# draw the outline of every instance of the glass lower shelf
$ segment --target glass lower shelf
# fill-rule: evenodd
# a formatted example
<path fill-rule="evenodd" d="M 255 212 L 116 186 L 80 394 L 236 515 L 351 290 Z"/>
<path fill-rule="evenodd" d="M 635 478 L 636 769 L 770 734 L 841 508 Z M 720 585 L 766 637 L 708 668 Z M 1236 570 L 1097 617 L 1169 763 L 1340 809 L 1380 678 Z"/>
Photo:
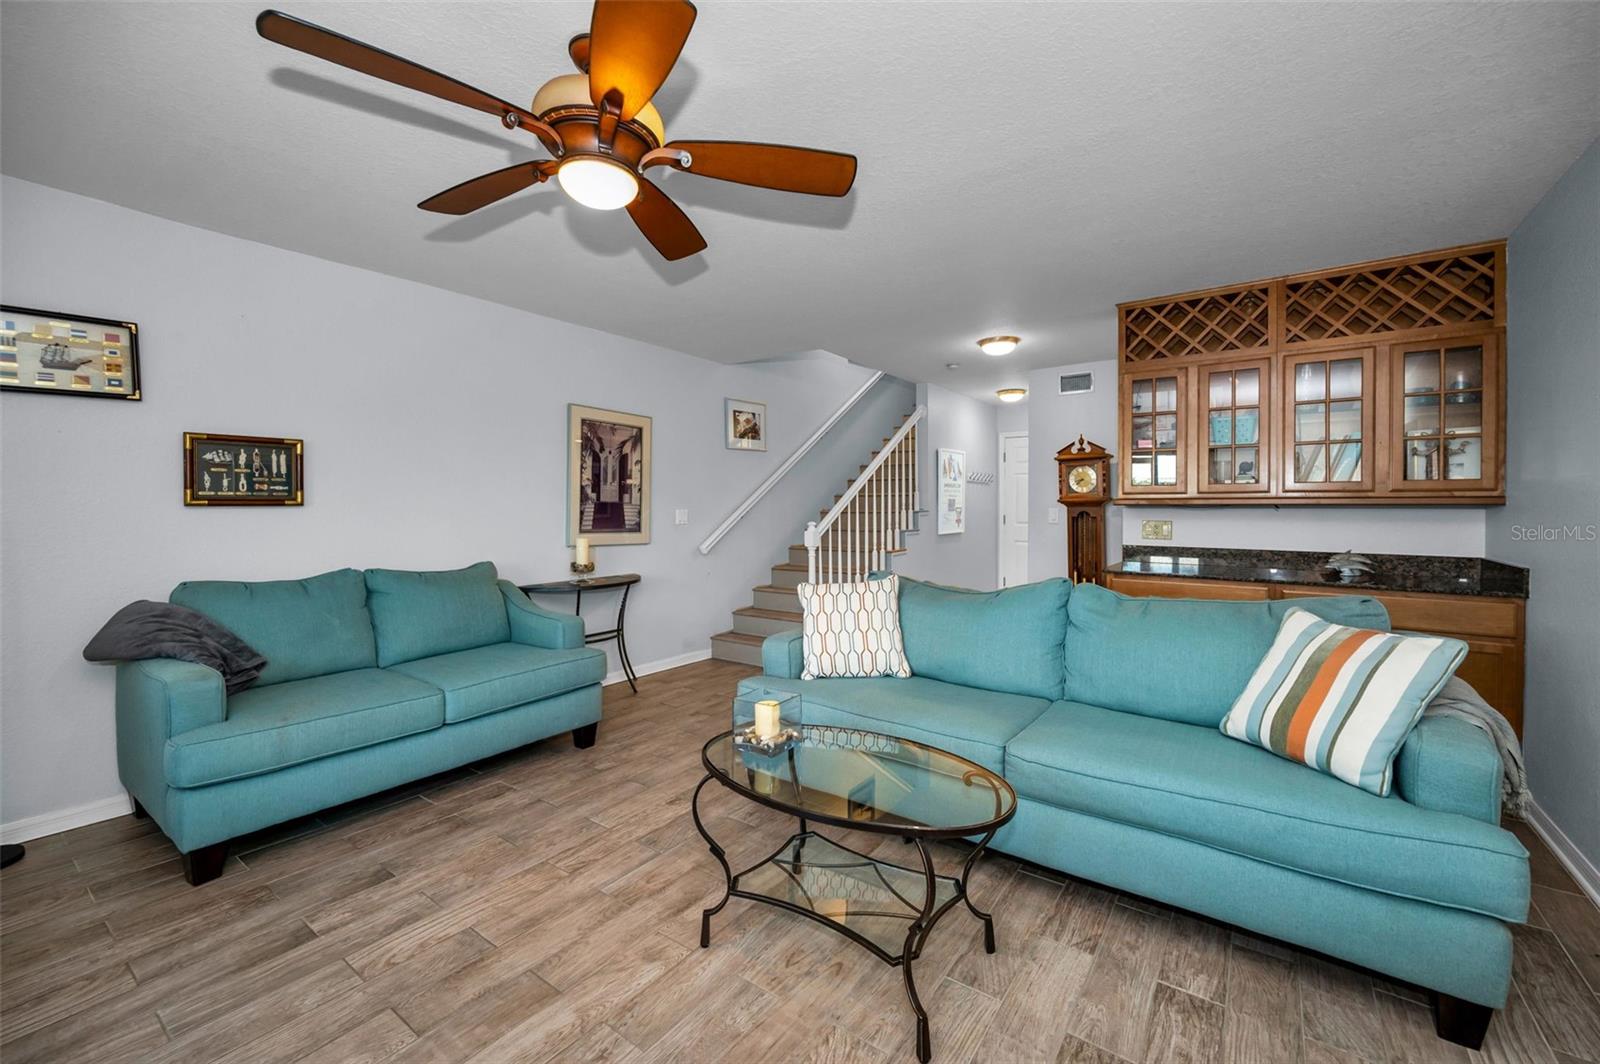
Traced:
<path fill-rule="evenodd" d="M 833 925 L 892 961 L 901 958 L 909 925 L 921 913 L 926 900 L 927 880 L 923 871 L 885 862 L 859 853 L 818 834 L 809 832 L 793 836 L 775 855 L 736 876 L 734 892 L 806 912 Z M 959 881 L 949 876 L 935 875 L 933 913 L 938 914 L 959 898 Z"/>

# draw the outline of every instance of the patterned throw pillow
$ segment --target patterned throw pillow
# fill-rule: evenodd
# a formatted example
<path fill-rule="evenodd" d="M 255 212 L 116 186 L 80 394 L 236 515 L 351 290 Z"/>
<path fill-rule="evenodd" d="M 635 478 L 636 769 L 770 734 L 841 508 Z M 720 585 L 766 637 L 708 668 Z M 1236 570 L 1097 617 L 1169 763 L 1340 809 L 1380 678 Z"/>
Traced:
<path fill-rule="evenodd" d="M 1223 733 L 1311 767 L 1380 796 L 1390 794 L 1393 760 L 1422 712 L 1463 660 L 1468 647 L 1459 640 L 1443 637 L 1398 634 L 1336 625 L 1297 607 L 1286 612 L 1274 642 L 1220 726 Z"/>
<path fill-rule="evenodd" d="M 800 583 L 797 591 L 803 610 L 803 680 L 827 677 L 910 677 L 899 619 L 899 577 L 893 576 L 859 583 L 825 584 Z"/>

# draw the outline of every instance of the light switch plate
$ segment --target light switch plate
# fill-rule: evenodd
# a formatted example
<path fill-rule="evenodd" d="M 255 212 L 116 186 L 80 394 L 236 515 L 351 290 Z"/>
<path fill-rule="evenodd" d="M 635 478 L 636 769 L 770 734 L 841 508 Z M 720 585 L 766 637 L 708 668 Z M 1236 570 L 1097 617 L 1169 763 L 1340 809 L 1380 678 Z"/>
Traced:
<path fill-rule="evenodd" d="M 1060 509 L 1053 507 L 1048 511 L 1048 523 L 1053 524 L 1060 524 Z"/>
<path fill-rule="evenodd" d="M 1170 541 L 1173 536 L 1173 522 L 1169 520 L 1143 520 L 1141 524 L 1141 538 L 1147 540 L 1163 540 Z"/>
<path fill-rule="evenodd" d="M 674 510 L 674 524 L 680 526 L 686 526 L 689 522 L 688 509 L 679 508 Z"/>

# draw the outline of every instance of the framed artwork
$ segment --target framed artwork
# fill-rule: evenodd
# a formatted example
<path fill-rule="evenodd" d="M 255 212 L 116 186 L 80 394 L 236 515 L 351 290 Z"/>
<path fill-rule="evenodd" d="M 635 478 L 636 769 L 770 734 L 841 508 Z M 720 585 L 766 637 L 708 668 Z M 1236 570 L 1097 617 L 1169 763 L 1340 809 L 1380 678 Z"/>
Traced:
<path fill-rule="evenodd" d="M 650 542 L 651 426 L 651 417 L 571 404 L 568 408 L 568 545 L 583 536 L 593 545 L 646 543 Z"/>
<path fill-rule="evenodd" d="M 936 450 L 937 468 L 937 535 L 958 534 L 964 532 L 966 483 L 967 479 L 965 451 L 941 448 Z"/>
<path fill-rule="evenodd" d="M 131 322 L 66 315 L 20 307 L 0 306 L 0 390 L 131 400 L 141 399 L 140 388 L 137 325 Z"/>
<path fill-rule="evenodd" d="M 747 400 L 729 398 L 725 400 L 725 419 L 726 447 L 730 449 L 761 451 L 767 451 L 766 404 Z"/>
<path fill-rule="evenodd" d="M 184 468 L 184 504 L 190 506 L 243 506 L 260 505 L 303 506 L 303 440 L 296 439 L 185 432 L 183 436 Z"/>

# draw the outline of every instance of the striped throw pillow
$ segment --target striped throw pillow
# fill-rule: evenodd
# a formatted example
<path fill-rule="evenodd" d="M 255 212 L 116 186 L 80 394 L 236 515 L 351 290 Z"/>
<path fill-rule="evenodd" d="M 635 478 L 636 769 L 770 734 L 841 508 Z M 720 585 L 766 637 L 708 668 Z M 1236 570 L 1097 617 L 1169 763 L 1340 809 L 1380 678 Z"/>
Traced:
<path fill-rule="evenodd" d="M 801 583 L 797 589 L 803 612 L 803 680 L 830 677 L 909 677 L 911 673 L 905 657 L 898 605 L 899 597 L 898 576 L 892 575 L 885 578 L 856 583 L 830 584 Z"/>
<path fill-rule="evenodd" d="M 1336 625 L 1297 607 L 1286 612 L 1274 642 L 1220 726 L 1223 733 L 1301 763 L 1383 797 L 1391 791 L 1393 759 L 1423 711 L 1462 661 L 1468 647 L 1459 640 L 1443 637 L 1399 634 Z"/>

